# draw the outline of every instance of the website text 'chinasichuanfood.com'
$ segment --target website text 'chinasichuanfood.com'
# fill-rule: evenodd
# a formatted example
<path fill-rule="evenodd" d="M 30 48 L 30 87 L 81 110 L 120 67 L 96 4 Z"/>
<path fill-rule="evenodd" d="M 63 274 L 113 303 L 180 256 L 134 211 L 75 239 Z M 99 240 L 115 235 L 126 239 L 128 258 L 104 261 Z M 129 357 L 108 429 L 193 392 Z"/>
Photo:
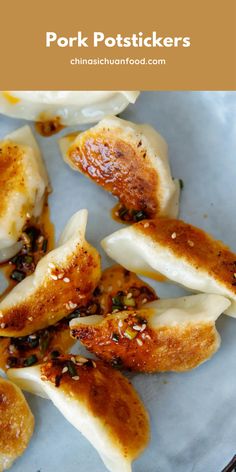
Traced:
<path fill-rule="evenodd" d="M 157 65 L 166 65 L 167 61 L 163 58 L 134 58 L 130 57 L 122 58 L 109 58 L 105 57 L 97 58 L 80 58 L 75 57 L 70 59 L 70 64 L 73 65 L 113 65 L 111 66 L 118 65 L 152 65 L 150 66 Z"/>

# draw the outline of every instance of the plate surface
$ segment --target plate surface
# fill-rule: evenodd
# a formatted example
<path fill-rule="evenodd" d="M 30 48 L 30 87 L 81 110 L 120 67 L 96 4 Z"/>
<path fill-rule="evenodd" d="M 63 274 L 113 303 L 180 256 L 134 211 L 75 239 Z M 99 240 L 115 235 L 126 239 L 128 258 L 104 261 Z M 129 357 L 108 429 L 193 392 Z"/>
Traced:
<path fill-rule="evenodd" d="M 133 472 L 220 472 L 235 452 L 236 422 L 236 320 L 223 315 L 217 324 L 222 340 L 222 346 L 213 359 L 191 372 L 179 374 L 145 375 L 132 375 L 132 381 L 146 405 L 151 417 L 152 437 L 151 443 L 144 453 L 134 464 Z M 216 238 L 221 239 L 236 252 L 236 152 L 236 92 L 144 92 L 134 105 L 130 106 L 121 117 L 137 122 L 146 122 L 154 126 L 167 139 L 173 176 L 184 180 L 184 188 L 181 195 L 180 217 L 212 233 Z M 36 419 L 35 433 L 27 451 L 13 466 L 12 472 L 105 472 L 105 468 L 97 453 L 73 426 L 69 424 L 49 401 L 26 395 Z M 120 226 L 110 218 L 110 211 L 114 203 L 114 199 L 83 176 L 71 170 L 61 159 L 57 143 L 58 135 L 46 139 L 35 134 L 45 159 L 53 190 L 50 199 L 51 217 L 55 225 L 57 238 L 70 216 L 80 208 L 89 208 L 89 221 L 87 231 L 87 239 L 102 252 L 99 241 Z M 161 296 L 174 297 L 185 293 L 181 288 L 171 285 L 151 282 Z M 0 116 L 0 138 L 26 122 Z M 112 263 L 103 255 L 104 267 Z M 61 136 L 76 128 L 62 130 Z M 2 291 L 4 283 L 0 281 Z"/>

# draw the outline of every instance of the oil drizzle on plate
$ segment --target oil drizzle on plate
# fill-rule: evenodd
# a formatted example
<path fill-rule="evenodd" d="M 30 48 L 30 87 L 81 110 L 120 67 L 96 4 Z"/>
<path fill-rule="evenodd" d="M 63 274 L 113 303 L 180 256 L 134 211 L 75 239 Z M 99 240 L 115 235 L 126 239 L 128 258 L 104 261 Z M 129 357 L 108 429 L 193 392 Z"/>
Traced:
<path fill-rule="evenodd" d="M 61 131 L 64 127 L 61 122 L 61 118 L 58 116 L 56 116 L 52 118 L 48 118 L 41 114 L 35 124 L 36 131 L 42 136 L 45 137 L 49 137 Z"/>
<path fill-rule="evenodd" d="M 8 102 L 9 103 L 13 105 L 14 105 L 20 102 L 20 98 L 18 98 L 10 94 L 11 93 L 7 91 L 3 91 L 2 94 L 3 96 Z"/>

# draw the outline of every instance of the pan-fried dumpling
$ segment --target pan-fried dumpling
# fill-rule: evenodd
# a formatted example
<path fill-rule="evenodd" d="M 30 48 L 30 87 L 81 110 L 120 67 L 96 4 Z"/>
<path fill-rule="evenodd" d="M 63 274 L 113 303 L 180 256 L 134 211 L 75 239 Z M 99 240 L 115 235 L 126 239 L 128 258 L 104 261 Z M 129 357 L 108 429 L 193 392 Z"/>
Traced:
<path fill-rule="evenodd" d="M 48 120 L 59 118 L 62 124 L 69 125 L 96 122 L 103 118 L 103 116 L 110 113 L 115 115 L 121 112 L 127 107 L 129 103 L 135 103 L 139 93 L 134 91 L 2 91 L 0 94 L 0 113 L 14 117 L 37 121 Z"/>
<path fill-rule="evenodd" d="M 11 382 L 0 377 L 0 472 L 10 468 L 15 460 L 24 452 L 31 438 L 34 427 L 34 418 L 28 405 L 19 387 L 15 385 Z"/>
<path fill-rule="evenodd" d="M 10 134 L 0 141 L 0 263 L 14 256 L 20 249 L 21 245 L 19 241 L 23 229 L 27 221 L 33 217 L 37 218 L 41 213 L 48 184 L 48 180 L 46 172 L 40 152 L 31 130 L 27 125 Z"/>
<path fill-rule="evenodd" d="M 87 220 L 87 210 L 81 210 L 73 215 L 62 234 L 57 248 L 50 252 L 40 260 L 34 273 L 26 278 L 16 286 L 0 303 L 0 336 L 18 337 L 27 335 L 53 324 L 75 310 L 76 307 L 86 305 L 97 285 L 101 274 L 100 265 L 100 257 L 97 251 L 85 239 L 85 231 Z"/>
<path fill-rule="evenodd" d="M 135 391 L 127 379 L 118 372 L 105 365 L 100 361 L 95 362 L 79 356 L 65 356 L 41 365 L 22 369 L 10 369 L 7 374 L 22 388 L 38 395 L 51 399 L 55 406 L 59 409 L 66 419 L 88 439 L 98 452 L 109 471 L 114 472 L 131 472 L 131 463 L 143 450 L 149 441 L 149 420 L 143 405 Z"/>
<path fill-rule="evenodd" d="M 144 218 L 152 218 L 159 215 L 177 216 L 178 210 L 179 183 L 172 180 L 168 159 L 167 145 L 163 138 L 149 125 L 139 125 L 111 116 L 107 116 L 94 127 L 80 133 L 72 143 L 70 137 L 61 138 L 60 143 L 64 160 L 74 169 L 81 172 L 118 198 L 120 203 L 119 216 L 126 221 L 137 221 Z"/>
<path fill-rule="evenodd" d="M 219 294 L 229 298 L 232 303 L 226 313 L 236 318 L 236 255 L 232 252 L 221 242 L 213 239 L 213 237 L 198 228 L 179 220 L 164 218 L 158 218 L 151 221 L 143 221 L 114 233 L 105 238 L 102 242 L 102 246 L 108 255 L 117 262 L 135 273 L 162 274 L 170 280 L 180 284 L 189 289 L 207 293 Z"/>
<path fill-rule="evenodd" d="M 130 311 L 122 311 L 105 317 L 95 316 L 74 319 L 70 322 L 71 334 L 78 339 L 91 351 L 105 361 L 113 365 L 141 372 L 185 371 L 194 368 L 211 357 L 220 346 L 220 338 L 215 326 L 215 320 L 230 306 L 230 301 L 219 295 L 199 294 L 181 298 L 161 300 L 149 303 L 143 309 Z"/>

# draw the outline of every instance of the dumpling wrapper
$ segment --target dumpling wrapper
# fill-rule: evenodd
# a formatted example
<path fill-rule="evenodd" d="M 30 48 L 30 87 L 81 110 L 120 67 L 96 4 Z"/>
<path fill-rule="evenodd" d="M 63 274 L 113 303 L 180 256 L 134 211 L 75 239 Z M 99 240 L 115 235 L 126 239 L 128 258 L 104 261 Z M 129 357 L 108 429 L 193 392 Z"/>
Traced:
<path fill-rule="evenodd" d="M 175 282 L 191 290 L 208 293 L 223 295 L 231 300 L 231 306 L 226 310 L 226 314 L 236 318 L 236 254 L 230 251 L 228 247 L 202 230 L 180 220 L 164 218 L 159 218 L 152 220 L 139 222 L 131 227 L 124 228 L 106 237 L 101 243 L 102 247 L 109 256 L 127 269 L 139 274 L 148 274 L 153 277 L 158 273 Z"/>
<path fill-rule="evenodd" d="M 21 390 L 13 383 L 0 377 L 0 472 L 10 468 L 15 460 L 24 452 L 32 436 L 34 427 L 34 418 Z"/>
<path fill-rule="evenodd" d="M 95 316 L 73 319 L 70 323 L 71 332 L 73 336 L 80 340 L 84 346 L 103 360 L 114 365 L 135 371 L 148 373 L 157 372 L 174 371 L 179 372 L 193 369 L 210 358 L 218 349 L 220 345 L 220 337 L 215 326 L 215 320 L 230 306 L 230 300 L 218 295 L 200 294 L 180 298 L 158 300 L 145 305 L 144 309 L 129 311 L 123 311 L 106 316 L 108 317 Z"/>
<path fill-rule="evenodd" d="M 134 91 L 0 91 L 0 113 L 13 117 L 26 119 L 36 121 L 56 119 L 56 117 L 60 119 L 61 124 L 68 125 L 90 123 L 98 121 L 108 114 L 119 114 L 131 103 L 135 103 L 140 92 Z"/>
<path fill-rule="evenodd" d="M 32 217 L 38 218 L 42 211 L 45 195 L 48 185 L 48 179 L 45 167 L 37 144 L 29 126 L 25 126 L 13 132 L 0 141 L 0 262 L 7 260 L 15 255 L 20 249 L 22 245 L 18 241 L 21 235 L 26 222 Z"/>
<path fill-rule="evenodd" d="M 0 303 L 0 336 L 24 336 L 55 323 L 70 313 L 74 311 L 76 307 L 86 305 L 98 283 L 101 273 L 99 253 L 85 239 L 85 232 L 87 220 L 87 210 L 80 210 L 71 217 L 64 230 L 59 241 L 58 247 L 50 252 L 39 261 L 33 274 L 27 277 L 15 287 Z"/>
<path fill-rule="evenodd" d="M 58 359 L 38 366 L 20 369 L 8 369 L 8 376 L 22 388 L 30 392 L 50 399 L 68 421 L 86 437 L 98 452 L 109 471 L 114 472 L 131 472 L 131 462 L 143 451 L 149 440 L 149 423 L 148 416 L 137 394 L 127 379 L 118 372 L 105 365 L 100 361 L 89 361 L 79 356 L 72 357 L 66 356 L 63 360 Z"/>
<path fill-rule="evenodd" d="M 169 165 L 167 144 L 160 134 L 148 125 L 140 125 L 112 116 L 107 116 L 95 126 L 79 134 L 71 144 L 71 136 L 60 138 L 60 145 L 64 160 L 74 169 L 81 172 L 118 198 L 121 203 L 127 210 L 144 211 L 147 217 L 153 218 L 158 215 L 166 215 L 176 217 L 178 213 L 179 181 L 173 181 Z"/>

